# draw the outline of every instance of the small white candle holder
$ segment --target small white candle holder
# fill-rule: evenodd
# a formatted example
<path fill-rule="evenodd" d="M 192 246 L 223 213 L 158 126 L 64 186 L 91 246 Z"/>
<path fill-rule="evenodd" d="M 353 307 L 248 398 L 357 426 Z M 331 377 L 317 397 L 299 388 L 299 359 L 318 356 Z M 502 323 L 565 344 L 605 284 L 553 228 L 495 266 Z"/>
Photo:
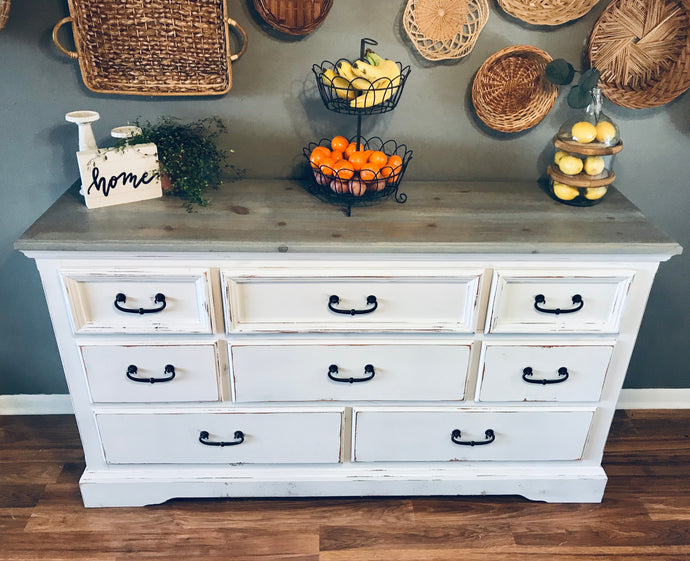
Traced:
<path fill-rule="evenodd" d="M 93 150 L 97 150 L 97 146 L 93 132 L 91 127 L 91 123 L 97 121 L 100 117 L 99 113 L 95 111 L 83 110 L 78 111 L 73 111 L 66 114 L 65 119 L 69 122 L 77 124 L 79 137 L 79 151 Z"/>

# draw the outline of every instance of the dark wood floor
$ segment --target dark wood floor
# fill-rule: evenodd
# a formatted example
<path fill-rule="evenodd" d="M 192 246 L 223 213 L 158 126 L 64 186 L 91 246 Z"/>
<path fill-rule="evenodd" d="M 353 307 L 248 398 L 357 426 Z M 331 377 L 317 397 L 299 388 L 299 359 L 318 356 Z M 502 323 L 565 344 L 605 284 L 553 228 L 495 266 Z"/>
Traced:
<path fill-rule="evenodd" d="M 213 500 L 175 500 L 162 505 L 141 508 L 83 509 L 77 481 L 84 466 L 76 425 L 72 416 L 0 416 L 0 560 L 102 561 L 145 560 L 322 561 L 480 561 L 578 561 L 690 560 L 690 410 L 638 411 L 617 412 L 604 461 L 610 479 L 602 504 L 549 504 L 530 502 L 519 497 Z"/>

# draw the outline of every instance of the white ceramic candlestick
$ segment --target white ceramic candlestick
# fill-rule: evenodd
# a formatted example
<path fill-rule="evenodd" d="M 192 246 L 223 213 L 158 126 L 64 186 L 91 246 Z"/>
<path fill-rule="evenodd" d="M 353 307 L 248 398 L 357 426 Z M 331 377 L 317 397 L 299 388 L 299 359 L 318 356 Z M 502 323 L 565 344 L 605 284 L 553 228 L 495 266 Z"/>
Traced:
<path fill-rule="evenodd" d="M 79 151 L 92 150 L 97 150 L 97 146 L 93 132 L 91 127 L 91 123 L 98 120 L 100 116 L 98 112 L 86 110 L 68 112 L 65 117 L 67 121 L 78 125 L 79 141 Z"/>

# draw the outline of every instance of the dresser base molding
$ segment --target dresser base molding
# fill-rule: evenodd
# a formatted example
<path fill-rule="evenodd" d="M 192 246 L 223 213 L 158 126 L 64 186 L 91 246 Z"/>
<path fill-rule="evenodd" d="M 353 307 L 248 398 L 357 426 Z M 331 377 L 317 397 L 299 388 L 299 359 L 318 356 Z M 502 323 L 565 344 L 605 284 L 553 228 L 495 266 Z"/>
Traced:
<path fill-rule="evenodd" d="M 342 470 L 342 465 L 332 471 L 299 467 L 261 471 L 255 468 L 232 467 L 233 474 L 220 470 L 215 472 L 206 466 L 200 469 L 168 474 L 149 469 L 102 472 L 86 470 L 79 481 L 85 507 L 128 507 L 158 504 L 177 498 L 238 498 L 390 496 L 458 496 L 519 495 L 529 500 L 559 503 L 601 503 L 608 476 L 600 466 L 586 466 L 576 467 L 568 465 L 542 466 L 493 467 L 483 464 L 449 468 L 437 467 L 372 467 Z"/>

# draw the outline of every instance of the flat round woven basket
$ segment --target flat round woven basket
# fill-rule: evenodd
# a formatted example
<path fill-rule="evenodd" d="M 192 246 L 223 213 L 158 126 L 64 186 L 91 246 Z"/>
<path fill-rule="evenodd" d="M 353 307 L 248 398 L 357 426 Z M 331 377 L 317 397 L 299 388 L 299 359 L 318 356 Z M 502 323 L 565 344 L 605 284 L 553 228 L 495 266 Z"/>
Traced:
<path fill-rule="evenodd" d="M 292 35 L 305 35 L 312 32 L 323 23 L 332 6 L 333 0 L 253 0 L 255 9 L 268 25 L 280 32 Z"/>
<path fill-rule="evenodd" d="M 403 25 L 407 35 L 418 52 L 428 60 L 458 59 L 465 56 L 471 52 L 475 45 L 480 32 L 488 21 L 489 13 L 488 0 L 408 0 L 403 15 Z"/>
<path fill-rule="evenodd" d="M 497 0 L 500 7 L 508 14 L 527 23 L 535 25 L 557 26 L 579 18 L 586 15 L 600 0 Z"/>
<path fill-rule="evenodd" d="M 614 0 L 603 12 L 596 23 L 590 37 L 588 52 L 590 64 L 601 72 L 599 85 L 604 95 L 615 104 L 632 109 L 657 107 L 671 101 L 690 88 L 690 0 Z"/>
<path fill-rule="evenodd" d="M 532 46 L 514 45 L 496 52 L 483 63 L 475 76 L 472 88 L 472 101 L 478 117 L 489 127 L 501 132 L 518 132 L 535 126 L 546 116 L 553 106 L 558 93 L 557 87 L 544 77 L 545 66 L 553 59 L 547 52 Z"/>
<path fill-rule="evenodd" d="M 4 27 L 9 17 L 10 5 L 11 4 L 10 0 L 0 0 L 0 29 L 1 31 Z"/>

